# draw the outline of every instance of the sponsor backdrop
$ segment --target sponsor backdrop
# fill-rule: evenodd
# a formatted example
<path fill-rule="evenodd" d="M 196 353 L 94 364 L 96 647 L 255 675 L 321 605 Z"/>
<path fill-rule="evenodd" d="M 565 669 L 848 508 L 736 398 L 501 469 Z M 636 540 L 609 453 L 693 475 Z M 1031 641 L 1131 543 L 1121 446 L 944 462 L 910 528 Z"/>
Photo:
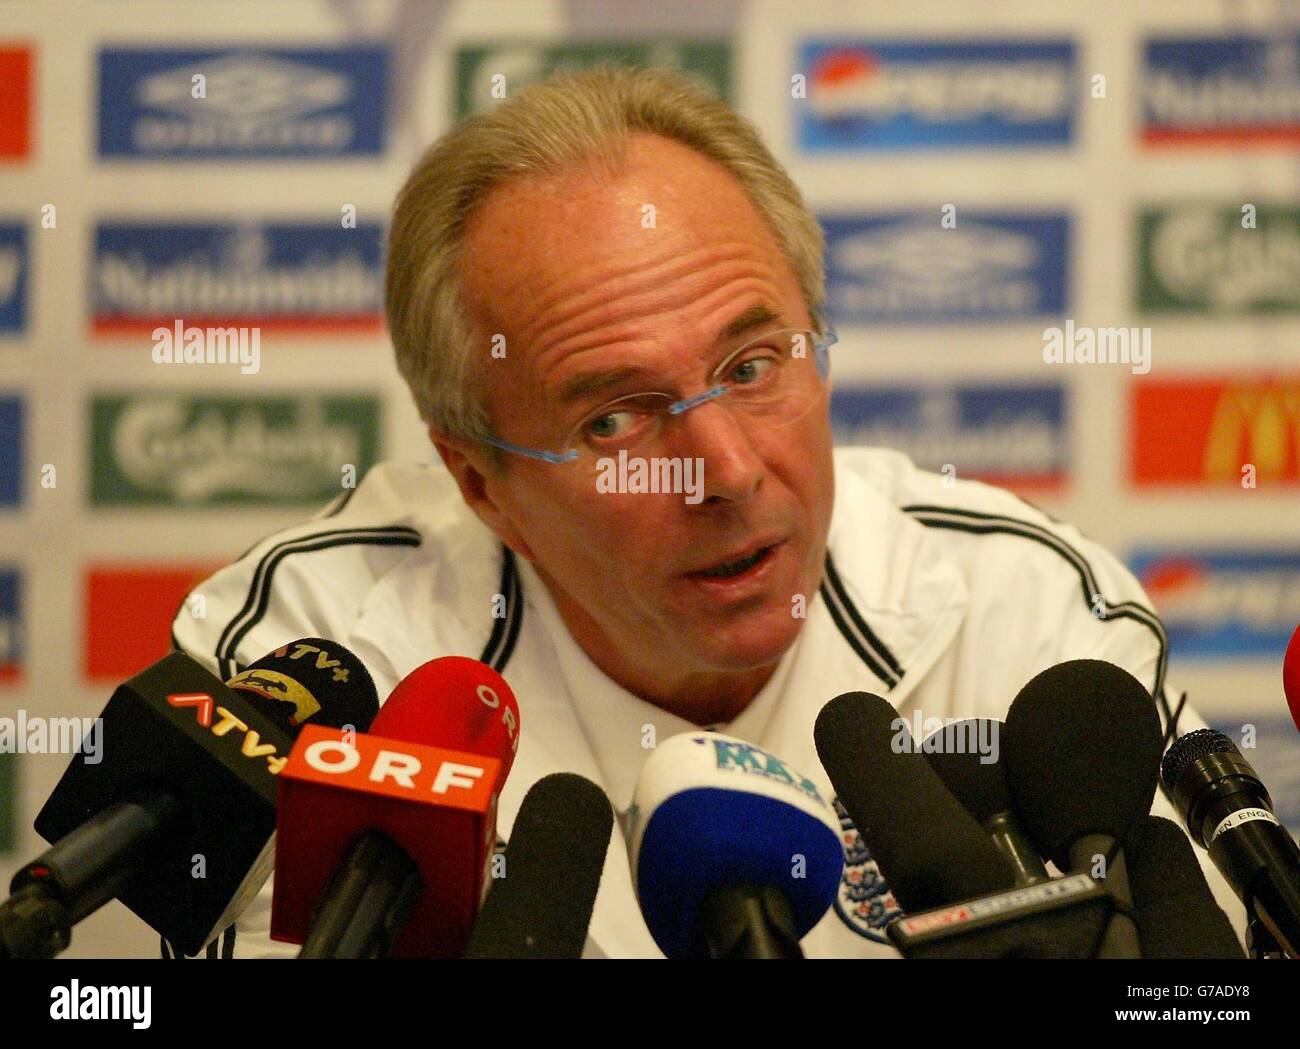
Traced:
<path fill-rule="evenodd" d="M 606 61 L 675 67 L 693 74 L 755 121 L 825 224 L 830 312 L 842 339 L 832 353 L 837 440 L 900 447 L 928 468 L 1008 486 L 1116 550 L 1141 578 L 1170 629 L 1172 676 L 1209 720 L 1237 737 L 1254 725 L 1254 761 L 1293 828 L 1300 828 L 1300 738 L 1285 716 L 1278 668 L 1300 608 L 1300 12 L 1292 3 L 1194 0 L 884 5 L 827 2 L 530 0 L 221 0 L 7 0 L 0 36 L 0 717 L 94 715 L 118 682 L 167 651 L 169 621 L 192 585 L 261 537 L 325 506 L 378 459 L 432 454 L 392 362 L 381 319 L 384 230 L 394 194 L 418 153 L 444 128 L 551 72 Z M 30 822 L 68 760 L 67 755 L 0 754 L 0 879 L 40 846 Z M 158 941 L 116 903 L 76 929 L 72 954 L 154 954 Z M 189 326 L 215 326 L 225 364 L 190 364 Z"/>

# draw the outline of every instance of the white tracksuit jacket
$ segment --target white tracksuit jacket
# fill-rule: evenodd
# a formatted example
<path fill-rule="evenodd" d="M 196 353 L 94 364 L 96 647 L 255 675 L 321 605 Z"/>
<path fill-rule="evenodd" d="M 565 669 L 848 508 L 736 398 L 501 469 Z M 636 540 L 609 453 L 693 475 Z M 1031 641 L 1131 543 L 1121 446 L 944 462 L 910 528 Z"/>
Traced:
<path fill-rule="evenodd" d="M 1165 680 L 1165 634 L 1138 582 L 1110 552 L 1006 491 L 918 470 L 903 454 L 871 447 L 835 450 L 836 496 L 829 536 L 827 571 L 799 636 L 764 689 L 739 717 L 721 730 L 762 746 L 812 779 L 827 799 L 835 794 L 814 750 L 813 727 L 819 708 L 842 691 L 864 690 L 888 697 L 902 716 L 1004 718 L 1014 696 L 1034 674 L 1064 659 L 1099 658 L 1123 666 L 1154 692 L 1163 724 L 1180 696 Z M 267 538 L 195 590 L 205 597 L 206 618 L 192 618 L 183 606 L 173 626 L 173 643 L 223 678 L 288 641 L 311 634 L 337 640 L 362 658 L 383 700 L 406 673 L 438 655 L 479 657 L 502 673 L 518 697 L 522 733 L 517 757 L 500 802 L 498 832 L 507 838 L 520 803 L 534 781 L 554 771 L 574 771 L 603 786 L 620 815 L 627 810 L 643 759 L 644 725 L 654 725 L 657 740 L 698 727 L 636 698 L 603 674 L 573 641 L 531 565 L 512 555 L 464 503 L 452 477 L 440 464 L 391 463 L 371 468 L 358 487 L 315 519 Z M 808 957 L 899 957 L 881 929 L 898 911 L 882 877 L 845 820 L 847 863 L 839 899 L 802 943 Z M 616 822 L 591 924 L 585 956 L 660 957 L 634 897 L 624 836 Z M 270 882 L 233 927 L 206 948 L 206 957 L 293 956 L 299 948 L 269 940 Z M 1199 849 L 1214 894 L 1241 935 L 1245 911 Z M 1187 706 L 1179 718 L 1179 733 L 1205 725 Z M 1159 791 L 1152 812 L 1182 823 Z M 505 618 L 491 616 L 495 594 L 505 595 Z"/>

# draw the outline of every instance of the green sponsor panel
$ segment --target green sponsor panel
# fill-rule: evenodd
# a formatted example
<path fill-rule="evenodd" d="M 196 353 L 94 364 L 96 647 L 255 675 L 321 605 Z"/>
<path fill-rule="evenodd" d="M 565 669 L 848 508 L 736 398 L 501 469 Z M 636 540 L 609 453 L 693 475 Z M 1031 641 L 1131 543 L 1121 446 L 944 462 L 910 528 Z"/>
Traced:
<path fill-rule="evenodd" d="M 457 119 L 491 109 L 527 85 L 542 80 L 554 72 L 582 70 L 603 63 L 615 66 L 669 68 L 693 75 L 724 100 L 731 101 L 732 83 L 732 54 L 730 44 L 717 40 L 608 42 L 573 44 L 551 44 L 528 40 L 505 41 L 489 46 L 468 46 L 457 49 L 455 67 L 455 99 Z"/>
<path fill-rule="evenodd" d="M 1191 203 L 1143 210 L 1138 217 L 1138 307 L 1145 312 L 1175 312 L 1204 315 L 1249 315 L 1300 312 L 1300 208 L 1264 204 L 1244 211 L 1243 204 Z"/>
<path fill-rule="evenodd" d="M 167 391 L 96 395 L 89 404 L 89 502 L 98 507 L 193 509 L 245 506 L 319 506 L 340 494 L 349 480 L 355 484 L 379 456 L 382 401 L 377 395 L 203 396 Z"/>
<path fill-rule="evenodd" d="M 18 822 L 20 805 L 17 754 L 0 752 L 0 855 L 12 853 L 16 849 L 19 836 Z"/>

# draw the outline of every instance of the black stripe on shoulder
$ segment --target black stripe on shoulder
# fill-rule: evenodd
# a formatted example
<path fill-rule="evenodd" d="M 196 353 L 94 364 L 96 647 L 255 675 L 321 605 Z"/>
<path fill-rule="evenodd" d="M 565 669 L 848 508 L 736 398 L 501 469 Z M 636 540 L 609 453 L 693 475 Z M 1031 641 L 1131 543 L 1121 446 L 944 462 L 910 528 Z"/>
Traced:
<path fill-rule="evenodd" d="M 826 560 L 826 574 L 823 578 L 819 590 L 833 621 L 841 634 L 853 650 L 879 680 L 885 683 L 887 690 L 891 691 L 898 683 L 902 672 L 900 667 L 897 672 L 892 668 L 898 664 L 890 653 L 888 666 L 882 657 L 888 650 L 881 644 L 878 652 L 875 645 L 880 640 L 870 631 L 850 601 L 834 568 L 828 550 Z"/>
<path fill-rule="evenodd" d="M 221 939 L 221 958 L 226 959 L 233 959 L 236 936 L 236 925 L 232 922 L 225 931 Z"/>
<path fill-rule="evenodd" d="M 894 684 L 903 676 L 904 670 L 898 660 L 880 638 L 865 621 L 853 603 L 828 551 L 826 555 L 827 581 L 851 623 L 859 633 L 866 646 L 881 659 L 894 675 L 895 679 Z"/>
<path fill-rule="evenodd" d="M 321 515 L 321 519 L 327 519 L 338 515 L 349 503 L 360 485 L 358 481 L 358 485 L 347 489 L 336 500 L 335 505 L 329 508 Z"/>
<path fill-rule="evenodd" d="M 1013 535 L 1036 542 L 1052 550 L 1072 565 L 1080 579 L 1083 601 L 1098 620 L 1130 619 L 1148 628 L 1156 638 L 1158 646 L 1157 670 L 1152 692 L 1167 725 L 1176 723 L 1165 693 L 1165 680 L 1167 665 L 1167 635 L 1159 618 L 1154 612 L 1135 602 L 1111 603 L 1101 594 L 1090 564 L 1078 550 L 1058 535 L 1038 524 L 1005 516 L 932 505 L 911 505 L 900 508 L 925 526 L 965 532 L 969 534 L 996 534 Z"/>
<path fill-rule="evenodd" d="M 242 641 L 261 619 L 269 605 L 274 572 L 287 556 L 352 545 L 419 547 L 422 540 L 418 530 L 402 526 L 383 527 L 342 529 L 310 534 L 282 541 L 269 549 L 257 563 L 245 603 L 224 629 L 218 641 L 215 654 L 222 678 L 227 679 L 236 673 L 235 653 Z"/>
<path fill-rule="evenodd" d="M 503 555 L 499 591 L 505 602 L 505 614 L 503 618 L 494 618 L 491 633 L 478 660 L 489 665 L 499 673 L 503 671 L 512 654 L 522 626 L 523 610 L 522 589 L 513 551 L 503 543 L 501 547 Z"/>

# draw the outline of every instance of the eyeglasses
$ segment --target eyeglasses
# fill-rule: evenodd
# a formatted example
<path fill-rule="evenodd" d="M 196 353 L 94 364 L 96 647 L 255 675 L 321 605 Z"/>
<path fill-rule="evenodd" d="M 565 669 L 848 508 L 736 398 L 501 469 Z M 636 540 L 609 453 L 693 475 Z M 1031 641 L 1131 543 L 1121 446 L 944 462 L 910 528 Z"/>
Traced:
<path fill-rule="evenodd" d="M 782 329 L 754 338 L 726 357 L 710 376 L 708 389 L 683 399 L 663 392 L 638 393 L 614 399 L 582 417 L 570 430 L 557 452 L 520 446 L 490 435 L 480 439 L 505 451 L 555 464 L 582 462 L 594 467 L 600 458 L 618 455 L 619 451 L 651 457 L 663 447 L 663 430 L 670 420 L 700 405 L 717 399 L 737 414 L 761 421 L 770 429 L 790 424 L 804 417 L 822 395 L 829 372 L 829 348 L 839 340 L 832 327 L 822 336 L 809 329 Z"/>

